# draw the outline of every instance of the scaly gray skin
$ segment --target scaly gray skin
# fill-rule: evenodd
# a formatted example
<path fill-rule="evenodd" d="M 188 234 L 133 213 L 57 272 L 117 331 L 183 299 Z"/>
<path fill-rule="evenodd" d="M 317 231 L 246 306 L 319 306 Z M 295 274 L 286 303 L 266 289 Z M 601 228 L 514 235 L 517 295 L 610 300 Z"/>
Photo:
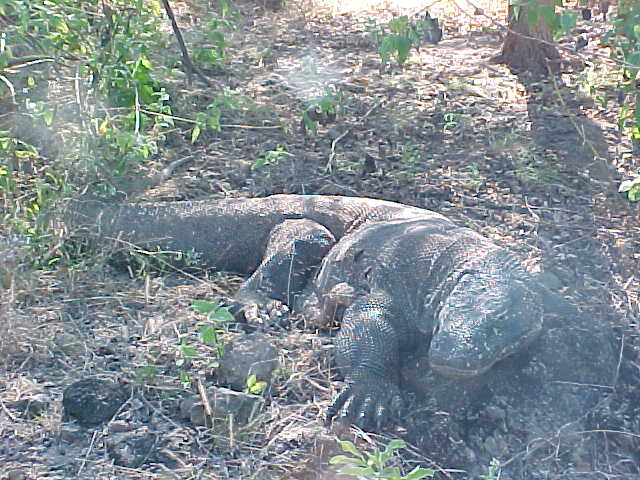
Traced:
<path fill-rule="evenodd" d="M 444 216 L 428 210 L 380 200 L 352 197 L 301 195 L 276 195 L 264 198 L 209 200 L 163 204 L 113 206 L 93 201 L 74 201 L 66 214 L 67 224 L 88 226 L 97 225 L 102 236 L 124 235 L 128 241 L 169 250 L 197 252 L 204 266 L 243 273 L 254 272 L 235 297 L 240 305 L 265 304 L 273 299 L 285 303 L 321 324 L 340 319 L 342 326 L 336 340 L 337 360 L 347 383 L 328 411 L 328 417 L 355 423 L 362 428 L 379 430 L 402 403 L 398 383 L 402 361 L 419 346 L 430 341 L 429 358 L 433 371 L 451 376 L 474 376 L 485 372 L 500 360 L 522 348 L 540 332 L 542 325 L 542 301 L 532 279 L 522 270 L 512 253 L 469 229 L 458 227 Z"/>

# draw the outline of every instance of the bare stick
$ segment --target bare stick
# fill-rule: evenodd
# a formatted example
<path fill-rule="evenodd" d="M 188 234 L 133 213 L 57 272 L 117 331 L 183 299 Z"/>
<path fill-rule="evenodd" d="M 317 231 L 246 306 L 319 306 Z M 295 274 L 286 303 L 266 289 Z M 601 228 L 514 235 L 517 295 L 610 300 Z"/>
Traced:
<path fill-rule="evenodd" d="M 213 425 L 213 414 L 209 400 L 207 392 L 201 377 L 197 377 L 197 387 L 199 395 L 203 405 L 205 417 L 205 425 L 209 426 Z"/>
<path fill-rule="evenodd" d="M 211 87 L 212 84 L 196 65 L 193 64 L 190 58 L 182 35 L 176 21 L 175 17 L 168 0 L 162 0 L 163 5 L 172 25 L 172 28 L 177 39 L 182 55 L 182 61 L 186 69 L 187 79 L 187 86 L 191 85 L 192 74 L 195 72 L 204 82 L 207 86 Z"/>

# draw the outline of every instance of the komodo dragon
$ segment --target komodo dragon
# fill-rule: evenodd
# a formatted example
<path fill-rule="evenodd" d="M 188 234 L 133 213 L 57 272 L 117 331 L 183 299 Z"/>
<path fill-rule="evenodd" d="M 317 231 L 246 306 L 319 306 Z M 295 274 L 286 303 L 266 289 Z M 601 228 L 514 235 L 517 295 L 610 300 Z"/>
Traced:
<path fill-rule="evenodd" d="M 97 226 L 103 236 L 125 235 L 126 239 L 137 244 L 158 246 L 164 250 L 195 251 L 204 266 L 243 273 L 253 272 L 235 297 L 239 305 L 264 304 L 275 299 L 319 322 L 342 321 L 336 340 L 337 362 L 347 383 L 327 412 L 327 417 L 352 422 L 363 428 L 379 430 L 402 404 L 399 380 L 401 361 L 429 341 L 429 363 L 435 372 L 450 376 L 473 376 L 486 372 L 498 361 L 515 352 L 536 337 L 542 326 L 542 302 L 534 280 L 525 273 L 514 254 L 470 229 L 457 226 L 443 215 L 424 209 L 376 199 L 317 195 L 275 195 L 267 197 L 115 206 L 94 201 L 76 200 L 68 210 L 67 221 L 76 226 Z"/>

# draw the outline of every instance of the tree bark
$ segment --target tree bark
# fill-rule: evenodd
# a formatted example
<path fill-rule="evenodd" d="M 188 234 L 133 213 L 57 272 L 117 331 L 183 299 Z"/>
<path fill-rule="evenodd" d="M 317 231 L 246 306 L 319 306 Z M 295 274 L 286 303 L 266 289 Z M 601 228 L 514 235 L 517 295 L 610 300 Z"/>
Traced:
<path fill-rule="evenodd" d="M 509 29 L 500 56 L 496 59 L 501 63 L 506 64 L 514 73 L 519 74 L 527 72 L 537 76 L 544 76 L 558 70 L 561 58 L 553 42 L 552 32 L 542 17 L 539 17 L 535 25 L 529 26 L 527 11 L 532 9 L 533 4 L 553 6 L 552 0 L 539 0 L 520 7 L 519 12 L 514 5 L 509 4 Z"/>

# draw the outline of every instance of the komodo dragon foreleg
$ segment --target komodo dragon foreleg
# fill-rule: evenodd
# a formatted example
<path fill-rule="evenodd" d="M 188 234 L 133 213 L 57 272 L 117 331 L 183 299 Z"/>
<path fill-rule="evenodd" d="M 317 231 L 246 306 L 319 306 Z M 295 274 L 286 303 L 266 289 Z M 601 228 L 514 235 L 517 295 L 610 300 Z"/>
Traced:
<path fill-rule="evenodd" d="M 285 220 L 271 230 L 263 259 L 257 269 L 244 283 L 235 296 L 232 310 L 237 317 L 249 316 L 249 310 L 264 307 L 274 301 L 293 307 L 296 297 L 301 294 L 315 268 L 319 266 L 324 257 L 335 243 L 335 238 L 324 226 L 307 219 Z"/>
<path fill-rule="evenodd" d="M 345 379 L 346 384 L 327 411 L 327 420 L 334 418 L 344 423 L 353 423 L 366 430 L 380 431 L 391 417 L 398 418 L 403 403 L 398 385 L 400 368 L 400 353 L 405 349 L 400 347 L 408 341 L 401 312 L 394 307 L 392 298 L 381 291 L 374 291 L 355 300 L 344 312 L 341 328 L 336 338 L 336 360 L 341 371 L 346 372 Z"/>

